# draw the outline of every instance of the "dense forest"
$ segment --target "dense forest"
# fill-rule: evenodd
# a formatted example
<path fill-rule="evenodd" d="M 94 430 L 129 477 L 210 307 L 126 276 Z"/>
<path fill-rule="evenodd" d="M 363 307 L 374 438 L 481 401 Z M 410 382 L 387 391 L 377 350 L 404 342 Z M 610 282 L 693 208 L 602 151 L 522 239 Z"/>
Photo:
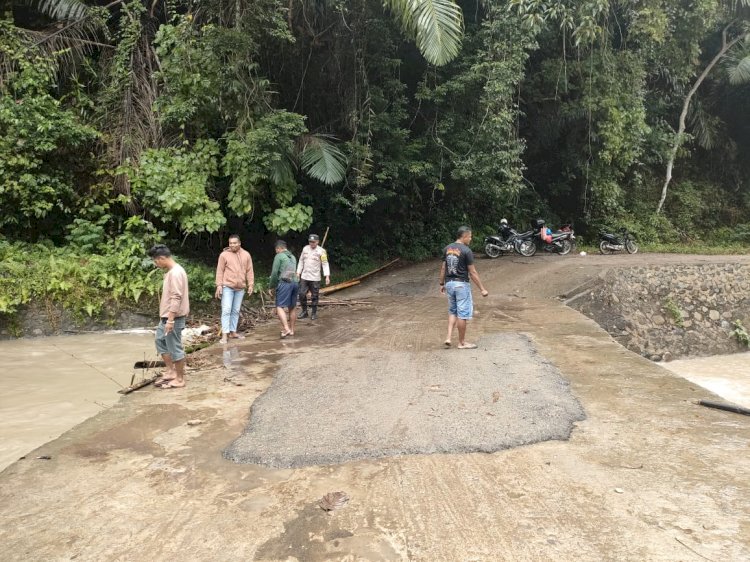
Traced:
<path fill-rule="evenodd" d="M 502 216 L 521 227 L 538 215 L 551 223 L 572 222 L 585 241 L 601 228 L 629 227 L 643 243 L 750 242 L 750 104 L 749 0 L 85 0 L 7 0 L 0 12 L 0 245 L 5 290 L 0 289 L 0 312 L 11 312 L 37 294 L 62 298 L 93 315 L 100 306 L 93 294 L 101 291 L 135 300 L 156 290 L 156 278 L 143 262 L 143 249 L 156 240 L 167 241 L 188 255 L 214 255 L 230 232 L 240 232 L 250 249 L 262 253 L 278 235 L 298 244 L 305 232 L 331 230 L 329 250 L 342 267 L 397 254 L 417 258 L 434 255 L 461 222 L 473 225 L 477 237 L 492 230 Z M 210 287 L 210 273 L 197 268 L 193 276 Z"/>

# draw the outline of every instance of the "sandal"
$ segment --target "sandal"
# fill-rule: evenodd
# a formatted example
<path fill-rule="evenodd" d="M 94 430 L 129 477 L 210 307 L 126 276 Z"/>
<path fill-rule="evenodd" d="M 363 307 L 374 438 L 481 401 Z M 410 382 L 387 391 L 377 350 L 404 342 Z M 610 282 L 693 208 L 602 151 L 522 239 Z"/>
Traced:
<path fill-rule="evenodd" d="M 170 380 L 166 383 L 159 386 L 158 387 L 158 388 L 163 390 L 172 389 L 184 388 L 185 386 L 185 382 L 181 385 L 175 385 L 171 383 L 175 381 Z"/>
<path fill-rule="evenodd" d="M 466 343 L 458 346 L 458 349 L 476 349 L 477 347 L 477 345 L 472 343 Z"/>

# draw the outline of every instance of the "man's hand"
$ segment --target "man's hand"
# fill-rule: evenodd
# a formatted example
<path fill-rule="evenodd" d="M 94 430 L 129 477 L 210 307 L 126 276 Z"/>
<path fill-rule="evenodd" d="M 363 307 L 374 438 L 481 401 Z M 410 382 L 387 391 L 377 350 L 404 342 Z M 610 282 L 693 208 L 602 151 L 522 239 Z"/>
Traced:
<path fill-rule="evenodd" d="M 218 287 L 216 288 L 215 297 L 217 299 L 221 299 L 223 291 L 223 287 Z"/>
<path fill-rule="evenodd" d="M 252 294 L 254 290 L 254 285 L 249 285 L 248 290 L 248 295 Z"/>
<path fill-rule="evenodd" d="M 481 292 L 482 297 L 487 297 L 489 293 L 486 289 L 482 289 Z"/>
<path fill-rule="evenodd" d="M 440 288 L 440 293 L 442 294 L 446 294 L 446 290 L 444 285 L 441 285 Z"/>
<path fill-rule="evenodd" d="M 164 333 L 165 331 L 165 336 L 172 332 L 173 330 L 174 324 L 167 321 L 165 324 L 165 328 Z"/>
<path fill-rule="evenodd" d="M 325 279 L 325 283 L 326 285 L 330 285 L 330 276 L 326 276 Z"/>

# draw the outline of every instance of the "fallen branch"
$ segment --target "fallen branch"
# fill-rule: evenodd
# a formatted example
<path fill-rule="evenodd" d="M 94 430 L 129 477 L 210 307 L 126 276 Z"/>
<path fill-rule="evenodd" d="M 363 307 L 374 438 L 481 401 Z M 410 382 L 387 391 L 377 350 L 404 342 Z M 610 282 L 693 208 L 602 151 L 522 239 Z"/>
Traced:
<path fill-rule="evenodd" d="M 148 379 L 144 379 L 139 382 L 122 389 L 117 392 L 123 394 L 127 394 L 141 388 L 151 384 L 158 379 L 160 375 L 156 375 Z"/>

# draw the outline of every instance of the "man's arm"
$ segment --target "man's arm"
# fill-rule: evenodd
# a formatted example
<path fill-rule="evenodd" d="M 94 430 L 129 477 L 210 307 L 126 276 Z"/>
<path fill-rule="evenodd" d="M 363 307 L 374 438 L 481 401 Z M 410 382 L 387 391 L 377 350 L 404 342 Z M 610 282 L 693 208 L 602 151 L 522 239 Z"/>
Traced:
<path fill-rule="evenodd" d="M 169 284 L 169 303 L 167 319 L 165 329 L 166 335 L 172 331 L 174 324 L 174 320 L 180 309 L 187 283 L 187 279 L 185 275 L 172 277 L 170 275 Z"/>
<path fill-rule="evenodd" d="M 297 265 L 296 272 L 299 277 L 302 274 L 303 270 L 304 259 L 306 248 L 302 248 L 304 249 L 300 255 Z"/>
<path fill-rule="evenodd" d="M 279 275 L 280 271 L 281 257 L 280 259 L 281 254 L 277 254 L 273 262 L 271 275 L 270 280 L 270 287 L 275 288 L 278 282 Z"/>
<path fill-rule="evenodd" d="M 444 261 L 441 264 L 440 274 L 439 277 L 440 291 L 441 293 L 445 293 L 445 281 L 446 265 Z"/>
<path fill-rule="evenodd" d="M 482 296 L 485 297 L 488 295 L 488 291 L 484 287 L 474 265 L 468 265 L 468 271 L 471 279 L 480 289 Z"/>
<path fill-rule="evenodd" d="M 330 284 L 330 268 L 328 260 L 328 256 L 326 251 L 322 249 L 321 257 L 321 261 L 323 273 L 324 277 L 325 277 L 326 285 Z"/>
<path fill-rule="evenodd" d="M 226 263 L 225 258 L 222 251 L 219 257 L 216 272 L 215 281 L 216 287 L 215 298 L 221 298 L 222 293 L 223 289 L 223 275 Z"/>

